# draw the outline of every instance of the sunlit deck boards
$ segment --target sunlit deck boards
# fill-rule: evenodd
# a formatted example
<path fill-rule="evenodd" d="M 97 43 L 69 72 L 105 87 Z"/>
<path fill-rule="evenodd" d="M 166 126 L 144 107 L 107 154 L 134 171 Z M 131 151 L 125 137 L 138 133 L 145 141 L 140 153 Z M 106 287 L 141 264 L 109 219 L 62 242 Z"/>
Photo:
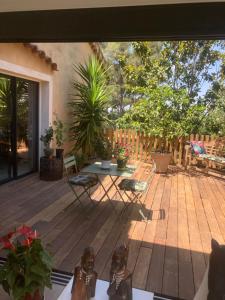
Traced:
<path fill-rule="evenodd" d="M 174 172 L 166 176 L 155 174 L 146 198 L 146 208 L 151 211 L 152 221 L 147 224 L 141 221 L 137 207 L 131 205 L 121 218 L 113 212 L 110 203 L 104 201 L 97 208 L 93 209 L 88 199 L 84 199 L 86 210 L 76 205 L 70 205 L 73 200 L 73 196 L 64 180 L 53 182 L 39 181 L 37 174 L 0 186 L 0 228 L 2 233 L 15 226 L 25 223 L 34 226 L 41 234 L 45 243 L 53 254 L 56 268 L 72 272 L 74 265 L 78 263 L 83 249 L 87 245 L 93 246 L 96 252 L 96 269 L 101 279 L 108 279 L 111 256 L 113 250 L 119 243 L 129 242 L 130 252 L 128 264 L 130 269 L 134 271 L 133 285 L 136 287 L 186 299 L 192 299 L 195 292 L 200 283 L 206 267 L 212 237 L 216 239 L 221 243 L 225 243 L 225 181 L 213 177 L 195 173 Z M 145 176 L 144 171 L 147 165 L 141 164 L 136 172 L 135 177 L 140 178 Z M 92 192 L 96 199 L 100 198 L 102 192 L 101 187 Z M 114 201 L 118 213 L 122 210 L 123 206 L 121 201 Z M 105 178 L 106 184 L 109 179 Z"/>

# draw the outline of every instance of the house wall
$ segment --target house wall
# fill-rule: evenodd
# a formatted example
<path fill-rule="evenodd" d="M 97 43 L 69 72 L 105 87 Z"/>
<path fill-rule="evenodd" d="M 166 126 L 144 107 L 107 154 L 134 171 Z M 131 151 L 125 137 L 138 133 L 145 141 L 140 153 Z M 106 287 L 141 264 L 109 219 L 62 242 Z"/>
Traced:
<path fill-rule="evenodd" d="M 40 72 L 42 72 L 49 75 L 53 73 L 52 72 L 50 65 L 46 64 L 44 60 L 40 58 L 37 54 L 33 53 L 30 49 L 23 47 L 25 46 L 21 43 L 0 43 L 0 59 L 16 65 L 31 69 Z"/>
<path fill-rule="evenodd" d="M 58 67 L 58 71 L 54 71 L 53 76 L 53 119 L 55 118 L 55 114 L 64 122 L 67 132 L 70 125 L 71 119 L 69 111 L 68 103 L 72 98 L 73 90 L 72 83 L 74 78 L 76 78 L 76 74 L 74 71 L 74 65 L 78 63 L 83 63 L 93 53 L 89 44 L 87 43 L 74 43 L 70 44 L 60 43 L 48 44 L 40 43 L 36 44 L 41 50 L 45 51 L 46 55 L 52 58 L 53 62 L 55 62 Z M 67 140 L 64 144 L 65 148 L 65 152 L 68 152 L 72 145 Z"/>
<path fill-rule="evenodd" d="M 56 114 L 65 124 L 68 132 L 70 121 L 70 117 L 68 103 L 71 99 L 71 94 L 73 93 L 72 84 L 73 78 L 77 78 L 73 68 L 74 64 L 81 63 L 85 61 L 93 52 L 89 44 L 85 43 L 36 43 L 39 49 L 45 52 L 47 56 L 51 57 L 52 61 L 57 64 L 57 71 L 53 71 L 50 64 L 47 64 L 45 60 L 39 57 L 38 53 L 32 52 L 32 50 L 20 43 L 5 44 L 1 42 L 0 47 L 0 72 L 17 76 L 33 80 L 40 82 L 40 116 L 39 129 L 40 135 L 49 124 L 51 124 Z M 65 152 L 69 152 L 72 144 L 65 140 Z M 42 148 L 40 144 L 40 152 L 42 155 Z"/>

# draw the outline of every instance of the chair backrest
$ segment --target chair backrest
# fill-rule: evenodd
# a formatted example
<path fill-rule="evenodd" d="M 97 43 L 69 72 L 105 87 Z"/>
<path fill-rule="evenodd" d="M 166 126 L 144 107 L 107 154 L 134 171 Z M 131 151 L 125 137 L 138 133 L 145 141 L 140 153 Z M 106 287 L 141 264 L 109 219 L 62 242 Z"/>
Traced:
<path fill-rule="evenodd" d="M 68 157 L 66 157 L 63 159 L 64 165 L 67 175 L 69 175 L 70 170 L 73 168 L 75 168 L 76 173 L 77 171 L 77 167 L 76 160 L 74 155 Z"/>
<path fill-rule="evenodd" d="M 153 178 L 156 171 L 156 166 L 155 162 L 153 162 L 151 171 L 150 172 L 147 178 L 147 182 L 148 186 L 149 186 Z"/>

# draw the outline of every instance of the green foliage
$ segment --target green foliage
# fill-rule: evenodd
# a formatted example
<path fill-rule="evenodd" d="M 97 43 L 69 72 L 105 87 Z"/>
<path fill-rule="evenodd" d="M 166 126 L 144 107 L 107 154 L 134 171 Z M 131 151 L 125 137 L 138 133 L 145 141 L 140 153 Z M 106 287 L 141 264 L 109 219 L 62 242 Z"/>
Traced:
<path fill-rule="evenodd" d="M 198 41 L 182 41 L 164 42 L 162 47 L 161 58 L 160 57 L 161 62 L 165 67 L 165 81 L 174 89 L 186 88 L 189 96 L 193 100 L 199 99 L 199 93 L 201 90 L 203 84 L 206 83 L 209 85 L 217 79 L 218 72 L 215 67 L 224 54 L 221 50 L 217 49 L 224 47 L 224 42 L 216 41 L 204 41 L 200 40 Z"/>
<path fill-rule="evenodd" d="M 121 128 L 131 128 L 141 130 L 153 134 L 161 136 L 165 135 L 171 137 L 177 135 L 203 132 L 209 134 L 224 132 L 223 126 L 225 118 L 224 110 L 221 107 L 221 100 L 224 94 L 225 78 L 225 41 L 199 41 L 140 42 L 127 43 L 125 50 L 120 42 L 115 52 L 111 52 L 112 57 L 111 62 L 118 73 L 116 85 L 122 83 L 123 97 L 118 103 L 119 93 L 112 104 L 111 117 L 116 120 L 117 126 Z M 109 48 L 111 47 L 109 42 L 109 46 L 104 46 L 103 52 L 107 53 Z M 117 111 L 115 107 L 119 107 Z"/>
<path fill-rule="evenodd" d="M 8 142 L 8 138 L 10 131 L 10 124 L 11 118 L 10 120 L 11 115 L 10 108 L 10 101 L 11 97 L 10 86 L 10 82 L 8 79 L 4 78 L 0 78 L 0 121 L 1 135 L 1 139 L 5 140 L 5 138 Z"/>
<path fill-rule="evenodd" d="M 81 153 L 82 154 L 76 153 L 74 154 L 73 152 L 72 154 L 73 154 L 75 155 L 77 167 L 79 172 L 87 162 L 87 158 L 86 155 L 85 155 Z"/>
<path fill-rule="evenodd" d="M 59 119 L 57 115 L 56 114 L 56 118 L 53 123 L 53 124 L 55 127 L 54 132 L 56 141 L 56 145 L 60 148 L 63 144 L 63 138 L 64 126 L 63 122 Z"/>
<path fill-rule="evenodd" d="M 220 90 L 218 95 L 216 95 L 216 99 L 217 99 L 214 107 L 210 110 L 209 111 L 207 115 L 203 120 L 203 122 L 200 133 L 203 134 L 207 134 L 210 132 L 214 133 L 221 136 L 225 136 L 225 88 L 224 88 Z"/>
<path fill-rule="evenodd" d="M 98 138 L 102 136 L 103 130 L 109 123 L 107 108 L 108 101 L 110 97 L 111 90 L 107 83 L 107 71 L 102 64 L 95 57 L 91 57 L 88 62 L 83 65 L 79 64 L 74 68 L 76 73 L 79 77 L 79 80 L 75 79 L 73 83 L 74 92 L 73 99 L 70 103 L 70 107 L 72 111 L 72 124 L 70 130 L 72 139 L 75 143 L 74 148 L 77 150 L 82 149 L 83 153 L 88 154 L 92 152 L 95 143 Z"/>
<path fill-rule="evenodd" d="M 110 141 L 106 138 L 100 138 L 102 139 L 98 139 L 95 145 L 95 150 L 98 156 L 103 160 L 111 160 L 112 156 L 112 147 Z"/>
<path fill-rule="evenodd" d="M 0 138 L 6 141 L 8 141 L 11 129 L 12 107 L 11 106 L 12 97 L 11 92 L 11 81 L 3 75 L 0 79 L 0 126 L 1 130 L 0 134 Z M 22 79 L 16 78 L 16 85 L 17 107 L 17 133 L 18 141 L 22 141 L 28 142 L 27 130 L 28 116 L 28 101 L 29 97 L 28 92 L 28 82 Z"/>
<path fill-rule="evenodd" d="M 142 99 L 132 106 L 130 110 L 123 115 L 117 122 L 118 127 L 136 129 L 154 135 L 171 138 L 177 135 L 186 135 L 190 132 L 198 132 L 199 116 L 204 110 L 203 106 L 196 104 L 189 106 L 189 99 L 186 90 L 175 91 L 171 88 L 167 86 L 160 86 L 156 88 L 149 90 L 147 99 Z"/>
<path fill-rule="evenodd" d="M 52 126 L 51 126 L 47 129 L 45 129 L 45 133 L 42 135 L 41 135 L 40 139 L 43 143 L 45 147 L 45 148 L 49 148 L 50 146 L 50 142 L 52 141 L 54 132 Z"/>

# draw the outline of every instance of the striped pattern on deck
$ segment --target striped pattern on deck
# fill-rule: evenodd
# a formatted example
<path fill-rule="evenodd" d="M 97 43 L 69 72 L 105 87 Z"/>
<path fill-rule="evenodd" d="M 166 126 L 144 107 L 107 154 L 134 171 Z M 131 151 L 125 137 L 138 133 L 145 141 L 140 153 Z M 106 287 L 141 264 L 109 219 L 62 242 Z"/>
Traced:
<path fill-rule="evenodd" d="M 181 299 L 192 299 L 202 279 L 211 249 L 210 245 L 212 237 L 223 243 L 225 239 L 225 181 L 215 177 L 193 172 L 186 173 L 178 170 L 172 169 L 167 176 L 155 174 L 153 178 L 145 201 L 146 211 L 150 214 L 152 221 L 148 223 L 141 222 L 141 218 L 138 212 L 138 205 L 129 206 L 128 210 L 120 217 L 114 213 L 110 204 L 107 199 L 94 209 L 88 200 L 84 198 L 85 211 L 77 204 L 73 204 L 73 195 L 65 179 L 55 182 L 45 182 L 39 180 L 37 174 L 32 175 L 0 186 L 0 206 L 1 216 L 0 223 L 1 235 L 16 226 L 25 223 L 34 227 L 39 231 L 45 244 L 54 257 L 55 268 L 69 272 L 78 264 L 84 247 L 89 245 L 94 247 L 96 254 L 96 268 L 100 279 L 108 280 L 112 252 L 116 246 L 124 242 L 129 244 L 130 251 L 128 263 L 129 268 L 133 272 L 133 283 L 134 287 Z M 150 166 L 141 162 L 134 175 L 137 179 L 147 179 L 146 171 Z M 103 192 L 100 186 L 91 191 L 93 196 L 98 202 Z M 114 204 L 118 213 L 122 212 L 123 204 L 119 199 L 115 199 Z M 102 177 L 106 186 L 110 184 L 109 177 Z"/>

